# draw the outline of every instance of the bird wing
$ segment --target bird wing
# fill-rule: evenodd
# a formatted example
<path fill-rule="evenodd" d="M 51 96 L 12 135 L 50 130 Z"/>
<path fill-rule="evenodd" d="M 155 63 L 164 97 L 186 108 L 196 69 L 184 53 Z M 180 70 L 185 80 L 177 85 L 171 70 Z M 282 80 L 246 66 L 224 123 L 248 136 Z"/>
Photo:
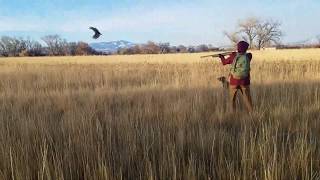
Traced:
<path fill-rule="evenodd" d="M 100 34 L 97 34 L 97 33 L 93 35 L 94 40 L 95 39 L 98 39 L 100 36 Z"/>
<path fill-rule="evenodd" d="M 89 27 L 89 29 L 93 30 L 95 34 L 93 36 L 94 39 L 97 39 L 102 35 L 97 28 L 93 27 Z"/>

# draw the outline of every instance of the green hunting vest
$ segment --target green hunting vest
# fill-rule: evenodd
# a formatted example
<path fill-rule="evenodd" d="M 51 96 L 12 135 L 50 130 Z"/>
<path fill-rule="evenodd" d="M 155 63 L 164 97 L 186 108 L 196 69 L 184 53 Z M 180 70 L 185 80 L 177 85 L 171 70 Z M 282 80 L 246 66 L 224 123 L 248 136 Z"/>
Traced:
<path fill-rule="evenodd" d="M 230 73 L 234 78 L 238 79 L 242 79 L 248 77 L 250 72 L 250 60 L 247 55 L 245 52 L 245 54 L 241 54 L 237 53 L 237 54 L 231 65 Z"/>

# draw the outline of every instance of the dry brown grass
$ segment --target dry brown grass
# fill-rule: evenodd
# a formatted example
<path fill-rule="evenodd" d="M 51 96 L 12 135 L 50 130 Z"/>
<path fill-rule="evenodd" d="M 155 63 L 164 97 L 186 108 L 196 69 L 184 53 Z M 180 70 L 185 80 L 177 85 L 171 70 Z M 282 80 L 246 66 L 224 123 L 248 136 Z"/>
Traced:
<path fill-rule="evenodd" d="M 163 64 L 161 63 L 180 64 L 199 63 L 199 57 L 204 55 L 215 54 L 213 53 L 195 53 L 193 54 L 173 54 L 151 55 L 124 55 L 102 56 L 93 56 L 89 57 L 85 56 L 65 57 L 36 57 L 32 58 L 28 57 L 16 57 L 1 59 L 0 64 L 46 64 L 50 65 L 65 64 L 94 64 L 117 63 L 132 63 L 134 64 L 139 63 Z M 305 49 L 301 50 L 280 50 L 274 51 L 270 50 L 262 51 L 252 51 L 255 61 L 293 61 L 312 60 L 316 60 L 320 53 L 320 49 Z M 211 60 L 209 57 L 207 60 Z"/>
<path fill-rule="evenodd" d="M 300 58 L 290 60 L 291 53 L 299 54 L 295 51 L 281 51 L 274 52 L 277 56 L 264 61 L 265 57 L 271 56 L 272 52 L 254 52 L 255 60 L 252 66 L 253 97 L 256 111 L 252 116 L 242 112 L 234 114 L 227 113 L 224 93 L 216 78 L 221 75 L 227 75 L 227 68 L 208 60 L 199 61 L 199 54 L 181 55 L 95 57 L 77 57 L 21 59 L 0 59 L 0 179 L 316 179 L 320 178 L 320 64 L 320 58 L 312 61 L 307 52 L 316 50 L 300 51 Z M 156 63 L 165 58 L 165 63 Z M 189 63 L 181 63 L 184 59 Z M 153 58 L 148 62 L 147 57 Z"/>

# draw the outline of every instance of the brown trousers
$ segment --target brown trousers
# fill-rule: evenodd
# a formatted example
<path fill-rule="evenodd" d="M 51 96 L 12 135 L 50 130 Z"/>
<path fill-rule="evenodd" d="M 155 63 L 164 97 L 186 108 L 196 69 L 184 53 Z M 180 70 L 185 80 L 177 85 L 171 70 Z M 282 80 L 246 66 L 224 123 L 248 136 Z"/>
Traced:
<path fill-rule="evenodd" d="M 250 90 L 250 86 L 236 86 L 230 85 L 229 89 L 231 105 L 231 111 L 234 112 L 235 112 L 236 108 L 236 100 L 237 92 L 240 91 L 243 101 L 249 113 L 253 111 L 253 107 L 251 95 Z"/>

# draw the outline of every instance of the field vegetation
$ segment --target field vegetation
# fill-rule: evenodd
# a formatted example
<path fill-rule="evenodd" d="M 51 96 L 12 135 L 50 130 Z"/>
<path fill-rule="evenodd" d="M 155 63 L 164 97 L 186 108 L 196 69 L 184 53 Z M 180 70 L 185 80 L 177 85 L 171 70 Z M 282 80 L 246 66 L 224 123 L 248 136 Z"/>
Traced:
<path fill-rule="evenodd" d="M 226 92 L 216 79 L 220 76 L 228 74 L 228 67 L 224 67 L 215 59 L 200 59 L 201 54 L 152 55 L 72 57 L 0 58 L 0 179 L 183 179 L 264 179 L 268 180 L 285 179 L 320 179 L 320 68 L 319 49 L 302 50 L 254 51 L 252 66 L 252 94 L 256 111 L 250 115 L 241 109 L 235 114 L 228 113 Z"/>

